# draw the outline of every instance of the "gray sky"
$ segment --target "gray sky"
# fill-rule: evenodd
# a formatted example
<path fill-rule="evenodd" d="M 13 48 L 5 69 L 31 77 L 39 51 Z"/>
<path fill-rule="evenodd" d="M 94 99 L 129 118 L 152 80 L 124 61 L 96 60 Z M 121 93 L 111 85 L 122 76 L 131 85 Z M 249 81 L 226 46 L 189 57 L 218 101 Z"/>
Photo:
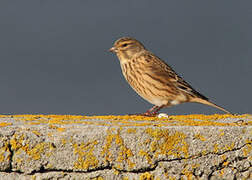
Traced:
<path fill-rule="evenodd" d="M 188 82 L 197 90 L 219 105 L 234 113 L 251 113 L 252 69 L 252 1 L 248 0 L 240 1 L 235 0 L 189 1 L 166 1 L 162 2 L 146 0 L 135 1 L 111 0 L 102 1 L 92 0 L 11 0 L 2 0 L 0 4 L 0 84 L 0 114 L 38 113 L 47 114 L 125 114 L 145 111 L 152 106 L 136 94 L 125 81 L 122 75 L 117 57 L 106 51 L 111 47 L 115 40 L 123 36 L 131 36 L 141 41 L 146 47 L 168 63 Z M 169 114 L 203 113 L 207 114 L 222 113 L 218 110 L 201 104 L 187 103 L 162 110 Z"/>

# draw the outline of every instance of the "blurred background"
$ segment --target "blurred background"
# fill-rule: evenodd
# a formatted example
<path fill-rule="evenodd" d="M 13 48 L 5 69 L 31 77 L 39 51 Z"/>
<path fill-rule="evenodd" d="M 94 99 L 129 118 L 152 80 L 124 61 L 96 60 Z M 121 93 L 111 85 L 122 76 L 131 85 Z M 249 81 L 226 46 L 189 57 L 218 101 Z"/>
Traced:
<path fill-rule="evenodd" d="M 195 0 L 168 1 L 162 2 L 146 0 L 130 0 L 126 1 L 118 0 L 108 0 L 104 1 L 92 0 L 21 0 L 0 0 L 0 9 L 0 114 L 78 114 L 87 115 L 122 114 L 144 112 L 152 106 L 133 91 L 123 78 L 117 57 L 107 51 L 113 44 L 115 40 L 123 36 L 130 36 L 139 40 L 150 50 L 170 65 L 188 82 L 197 90 L 219 105 L 234 113 L 252 113 L 252 101 L 252 1 L 220 0 L 207 1 Z M 161 110 L 169 114 L 183 114 L 198 113 L 210 114 L 222 112 L 214 108 L 199 104 L 188 103 Z"/>

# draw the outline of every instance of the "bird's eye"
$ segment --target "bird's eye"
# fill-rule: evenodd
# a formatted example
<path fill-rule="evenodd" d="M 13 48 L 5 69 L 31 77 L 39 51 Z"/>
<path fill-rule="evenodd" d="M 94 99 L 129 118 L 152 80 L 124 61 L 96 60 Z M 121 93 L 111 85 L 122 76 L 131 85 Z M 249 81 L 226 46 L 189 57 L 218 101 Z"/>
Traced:
<path fill-rule="evenodd" d="M 126 43 L 121 46 L 124 47 L 128 46 L 128 44 Z"/>

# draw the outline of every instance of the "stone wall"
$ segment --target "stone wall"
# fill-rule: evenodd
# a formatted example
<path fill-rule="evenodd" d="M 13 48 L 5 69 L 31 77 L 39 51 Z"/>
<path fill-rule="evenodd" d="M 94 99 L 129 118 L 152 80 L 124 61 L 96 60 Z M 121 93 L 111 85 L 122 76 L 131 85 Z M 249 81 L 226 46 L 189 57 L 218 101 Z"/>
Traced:
<path fill-rule="evenodd" d="M 0 179 L 73 179 L 181 179 L 247 179 L 252 178 L 252 115 L 203 115 L 171 116 L 162 118 L 137 116 L 81 116 L 59 115 L 28 115 L 0 116 Z"/>

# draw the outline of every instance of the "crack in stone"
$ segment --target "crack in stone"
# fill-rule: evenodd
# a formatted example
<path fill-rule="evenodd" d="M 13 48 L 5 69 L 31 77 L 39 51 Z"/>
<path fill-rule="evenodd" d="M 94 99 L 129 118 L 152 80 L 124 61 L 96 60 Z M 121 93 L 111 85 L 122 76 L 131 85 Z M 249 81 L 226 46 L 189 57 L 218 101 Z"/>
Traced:
<path fill-rule="evenodd" d="M 219 171 L 226 168 L 227 166 L 224 165 L 225 162 L 227 162 L 227 159 L 224 160 L 217 165 L 210 167 L 211 170 L 212 168 L 212 170 L 208 176 L 208 179 L 212 179 L 211 178 L 216 171 Z M 240 170 L 235 167 L 232 167 L 238 171 L 234 174 L 234 179 L 236 179 L 236 177 L 237 173 L 244 172 L 248 171 L 251 166 L 251 165 L 250 163 L 250 167 L 247 168 L 243 170 Z M 242 161 L 243 160 L 248 158 L 246 157 L 237 157 L 233 160 L 229 162 L 232 164 L 236 162 Z"/>
<path fill-rule="evenodd" d="M 56 169 L 52 169 L 48 170 L 43 167 L 45 166 L 42 166 L 39 171 L 34 171 L 31 173 L 29 174 L 32 175 L 36 173 L 40 173 L 53 172 L 57 172 L 72 173 L 89 173 L 99 171 L 107 170 L 111 170 L 113 169 L 112 166 L 102 166 L 95 169 L 90 169 L 85 171 L 81 170 L 83 171 L 79 170 L 72 170 Z"/>
<path fill-rule="evenodd" d="M 54 169 L 50 169 L 48 170 L 43 167 L 45 166 L 41 166 L 40 170 L 29 173 L 31 175 L 33 175 L 37 173 L 56 172 L 71 173 L 89 173 L 93 172 L 106 170 L 110 170 L 114 169 L 120 172 L 137 173 L 142 173 L 155 171 L 158 166 L 160 162 L 168 162 L 192 159 L 196 159 L 207 156 L 211 154 L 218 155 L 222 155 L 229 152 L 233 152 L 241 149 L 248 145 L 251 145 L 252 143 L 245 143 L 245 144 L 239 147 L 235 148 L 231 150 L 227 150 L 220 153 L 218 153 L 210 152 L 206 154 L 192 155 L 190 157 L 186 158 L 184 157 L 172 159 L 164 159 L 158 160 L 152 164 L 152 167 L 145 167 L 137 169 L 130 170 L 118 169 L 114 167 L 112 166 L 114 165 L 102 166 L 95 169 L 90 169 L 85 171 L 81 170 L 74 170 Z M 12 168 L 13 159 L 14 153 L 12 149 L 10 144 L 8 144 L 8 146 L 10 153 L 10 168 L 6 171 L 0 171 L 1 172 L 5 172 L 10 173 L 14 172 L 20 174 L 26 174 L 26 173 L 19 171 L 13 171 Z M 217 165 L 210 167 L 214 170 L 210 173 L 208 177 L 210 178 L 213 174 L 213 173 L 226 167 L 222 165 L 227 161 L 225 158 L 225 160 L 221 162 Z M 232 162 L 237 162 L 243 160 L 248 158 L 246 157 L 236 157 Z M 240 171 L 239 169 L 239 172 L 243 172 L 247 171 L 251 167 L 251 163 L 250 165 L 247 169 Z M 200 177 L 203 175 L 203 171 L 200 175 L 194 175 Z"/>
<path fill-rule="evenodd" d="M 11 150 L 11 145 L 9 142 L 8 147 L 10 153 L 10 157 L 9 170 L 10 172 L 12 169 L 12 165 L 14 153 L 12 149 Z"/>
<path fill-rule="evenodd" d="M 248 145 L 251 145 L 252 143 L 245 143 L 245 144 L 239 147 L 235 148 L 231 150 L 227 150 L 220 153 L 213 153 L 211 154 L 222 155 L 228 152 L 233 152 L 239 150 L 240 150 L 244 147 Z"/>
<path fill-rule="evenodd" d="M 235 148 L 231 150 L 227 150 L 220 153 L 216 153 L 210 152 L 204 155 L 201 154 L 197 156 L 195 155 L 191 155 L 190 157 L 186 158 L 184 157 L 172 159 L 165 159 L 157 160 L 152 166 L 154 167 L 147 167 L 138 169 L 130 170 L 125 170 L 115 169 L 121 172 L 125 172 L 140 173 L 155 171 L 155 170 L 161 161 L 162 162 L 168 162 L 184 160 L 192 159 L 196 159 L 207 156 L 210 154 L 219 155 L 217 156 L 222 155 L 229 152 L 233 152 L 239 150 L 240 150 L 244 147 L 251 144 L 252 143 L 245 143 L 245 144 L 239 147 Z M 242 157 L 245 158 L 247 157 Z"/>

